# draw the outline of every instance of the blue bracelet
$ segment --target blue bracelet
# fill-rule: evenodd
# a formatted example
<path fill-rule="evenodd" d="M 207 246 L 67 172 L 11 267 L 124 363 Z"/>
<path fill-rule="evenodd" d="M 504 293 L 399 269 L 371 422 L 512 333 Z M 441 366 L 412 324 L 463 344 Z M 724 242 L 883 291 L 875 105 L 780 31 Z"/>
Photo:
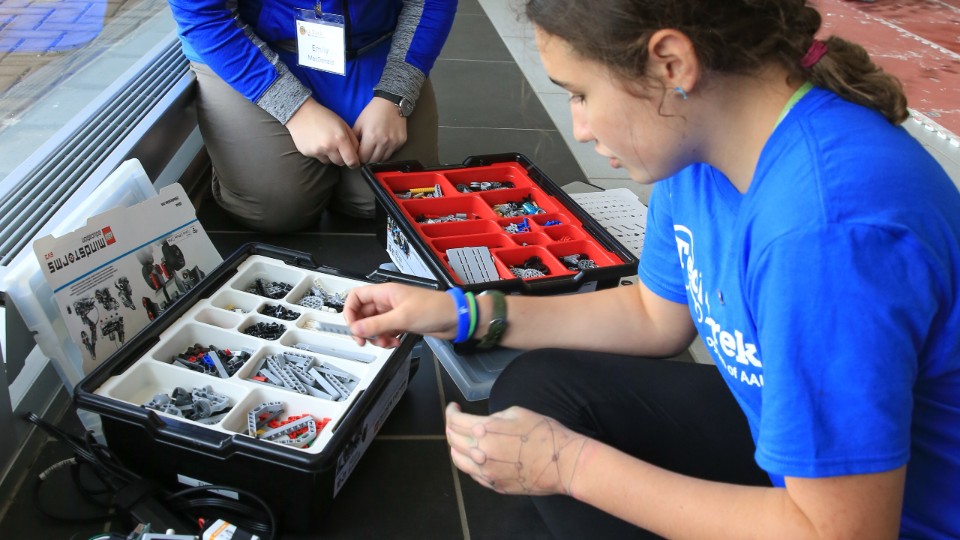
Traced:
<path fill-rule="evenodd" d="M 462 290 L 458 288 L 451 288 L 446 291 L 455 301 L 458 318 L 457 334 L 453 341 L 455 343 L 463 343 L 469 339 L 470 323 L 470 309 L 466 298 Z"/>

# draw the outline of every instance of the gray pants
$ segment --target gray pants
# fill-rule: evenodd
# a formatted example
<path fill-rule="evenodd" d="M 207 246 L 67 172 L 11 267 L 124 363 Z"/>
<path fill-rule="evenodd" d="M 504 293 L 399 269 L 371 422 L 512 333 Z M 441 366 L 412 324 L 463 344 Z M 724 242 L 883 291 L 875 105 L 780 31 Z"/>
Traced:
<path fill-rule="evenodd" d="M 221 207 L 242 223 L 254 230 L 271 233 L 291 232 L 317 223 L 322 212 L 327 207 L 351 216 L 373 218 L 376 198 L 362 176 L 361 170 L 324 164 L 299 152 L 285 126 L 237 92 L 216 75 L 208 66 L 194 63 L 192 67 L 198 81 L 197 111 L 200 131 L 214 168 L 213 195 Z M 438 164 L 438 116 L 435 96 L 429 78 L 421 90 L 414 113 L 408 118 L 408 140 L 389 160 L 416 160 L 426 166 Z"/>

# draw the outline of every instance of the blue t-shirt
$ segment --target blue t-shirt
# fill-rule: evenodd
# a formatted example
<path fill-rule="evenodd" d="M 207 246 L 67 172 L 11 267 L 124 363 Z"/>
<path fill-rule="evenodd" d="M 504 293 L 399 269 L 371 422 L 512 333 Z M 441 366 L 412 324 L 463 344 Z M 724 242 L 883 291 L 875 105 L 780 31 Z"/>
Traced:
<path fill-rule="evenodd" d="M 747 418 L 757 447 L 755 459 L 780 487 L 784 476 L 821 477 L 889 471 L 908 463 L 901 532 L 903 536 L 929 538 L 960 537 L 960 193 L 934 159 L 903 128 L 892 125 L 874 111 L 847 102 L 832 93 L 816 87 L 795 105 L 766 143 L 748 192 L 741 195 L 718 170 L 700 163 L 656 185 L 652 195 L 639 275 L 649 288 L 666 299 L 688 304 L 698 331 Z"/>

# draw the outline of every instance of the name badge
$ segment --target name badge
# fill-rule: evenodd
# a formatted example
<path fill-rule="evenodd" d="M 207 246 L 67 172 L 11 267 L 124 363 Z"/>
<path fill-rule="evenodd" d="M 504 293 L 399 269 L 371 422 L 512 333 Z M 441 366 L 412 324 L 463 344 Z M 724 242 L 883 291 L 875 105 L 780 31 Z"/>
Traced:
<path fill-rule="evenodd" d="M 310 68 L 344 75 L 346 55 L 344 16 L 324 13 L 319 15 L 315 12 L 308 10 L 298 10 L 296 23 L 298 47 L 298 61 L 299 65 Z"/>

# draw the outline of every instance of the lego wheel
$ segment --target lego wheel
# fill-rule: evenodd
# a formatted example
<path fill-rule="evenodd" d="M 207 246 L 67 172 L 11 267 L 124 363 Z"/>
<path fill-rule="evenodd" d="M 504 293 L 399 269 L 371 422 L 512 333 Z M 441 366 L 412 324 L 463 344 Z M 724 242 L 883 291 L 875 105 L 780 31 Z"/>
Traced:
<path fill-rule="evenodd" d="M 159 290 L 163 285 L 162 280 L 156 272 L 152 263 L 145 263 L 142 267 L 142 275 L 147 285 L 153 290 Z"/>
<path fill-rule="evenodd" d="M 175 271 L 181 270 L 185 265 L 185 259 L 182 250 L 177 246 L 168 244 L 167 241 L 163 241 L 161 245 L 161 251 L 165 262 Z"/>

